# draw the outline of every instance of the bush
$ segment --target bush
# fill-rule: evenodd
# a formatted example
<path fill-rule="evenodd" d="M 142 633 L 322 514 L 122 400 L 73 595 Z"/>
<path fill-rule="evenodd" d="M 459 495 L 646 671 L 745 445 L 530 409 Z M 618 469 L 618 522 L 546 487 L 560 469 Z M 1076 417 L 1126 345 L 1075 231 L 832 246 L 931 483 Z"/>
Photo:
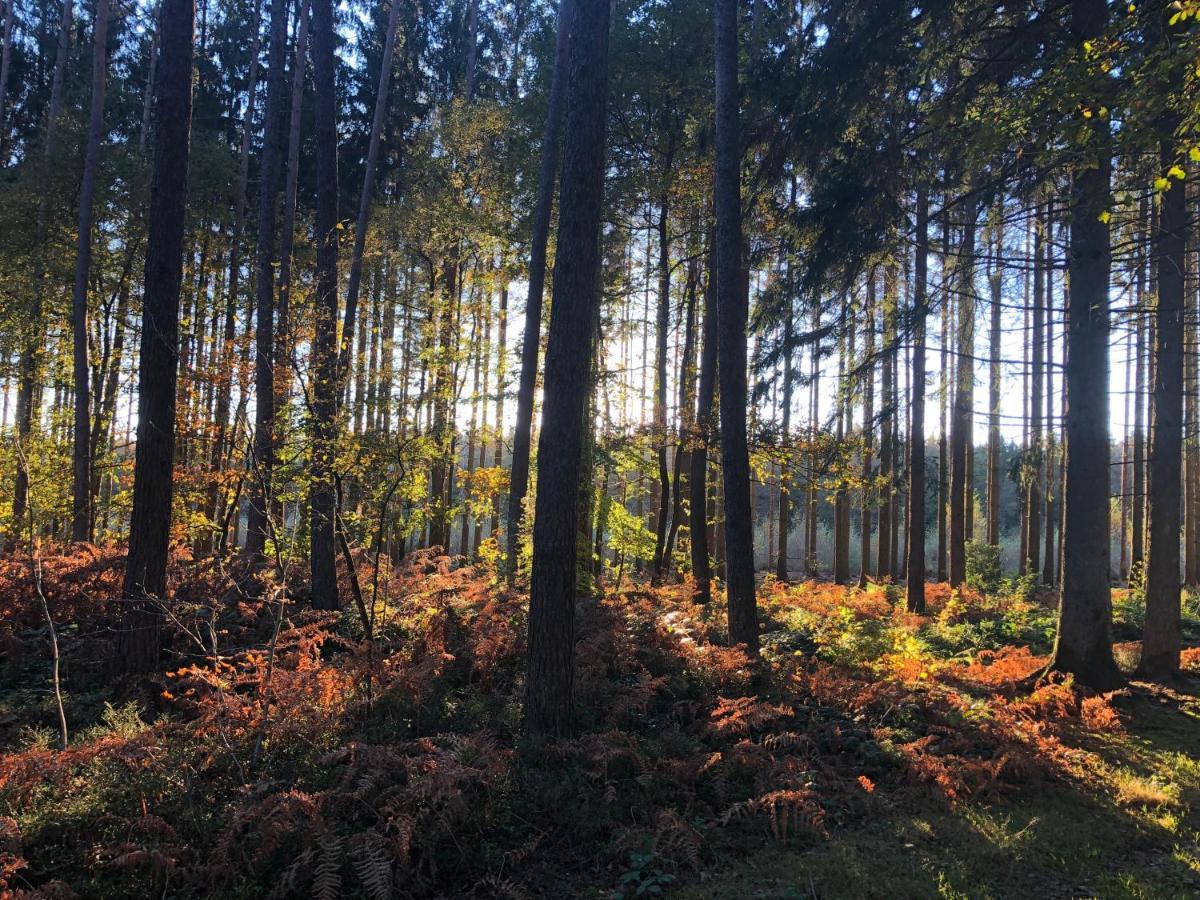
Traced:
<path fill-rule="evenodd" d="M 969 587 L 984 595 L 993 596 L 999 593 L 1003 584 L 1003 577 L 1001 571 L 1001 555 L 1000 546 L 978 541 L 971 541 L 966 544 L 966 582 Z"/>

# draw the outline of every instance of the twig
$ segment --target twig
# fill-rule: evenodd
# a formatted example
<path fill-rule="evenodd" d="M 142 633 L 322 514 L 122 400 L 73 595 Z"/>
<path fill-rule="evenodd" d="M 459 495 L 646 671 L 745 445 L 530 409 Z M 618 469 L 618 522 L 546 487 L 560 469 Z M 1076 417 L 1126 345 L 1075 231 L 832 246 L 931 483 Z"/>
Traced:
<path fill-rule="evenodd" d="M 69 741 L 68 726 L 61 689 L 60 672 L 60 653 L 55 626 L 50 611 L 48 602 L 43 589 L 41 561 L 36 548 L 36 544 L 31 536 L 30 560 L 35 590 L 40 602 L 47 625 L 51 649 L 52 669 L 52 682 L 59 718 L 61 748 L 66 751 Z"/>

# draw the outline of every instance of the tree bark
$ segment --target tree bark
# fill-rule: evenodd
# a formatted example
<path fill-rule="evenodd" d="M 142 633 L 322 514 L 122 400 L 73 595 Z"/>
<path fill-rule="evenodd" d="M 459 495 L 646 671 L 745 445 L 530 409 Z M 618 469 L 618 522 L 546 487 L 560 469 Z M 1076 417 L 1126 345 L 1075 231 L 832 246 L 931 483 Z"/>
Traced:
<path fill-rule="evenodd" d="M 1111 255 L 1109 228 L 1101 219 L 1110 202 L 1111 152 L 1107 119 L 1097 116 L 1089 120 L 1088 163 L 1075 171 L 1070 191 L 1072 219 L 1068 262 L 1070 285 L 1067 318 L 1066 496 L 1063 575 L 1058 634 L 1050 669 L 1073 674 L 1077 682 L 1099 690 L 1111 690 L 1123 681 L 1113 658 L 1111 642 L 1111 602 L 1109 580 L 1109 408 L 1108 387 L 1109 287 Z M 1071 34 L 1076 48 L 1104 33 L 1108 16 L 1106 0 L 1071 0 Z"/>
<path fill-rule="evenodd" d="M 516 573 L 525 496 L 528 491 L 533 413 L 537 376 L 547 245 L 554 199 L 555 179 L 558 167 L 560 125 L 563 115 L 563 96 L 566 79 L 567 48 L 571 25 L 573 0 L 560 0 L 558 16 L 554 68 L 543 130 L 537 201 L 532 225 L 527 295 L 512 456 L 506 541 L 507 545 L 506 567 L 510 580 Z"/>
<path fill-rule="evenodd" d="M 1162 193 L 1158 226 L 1153 235 L 1152 257 L 1156 264 L 1158 293 L 1149 472 L 1149 548 L 1146 576 L 1146 612 L 1139 674 L 1153 678 L 1170 677 L 1179 671 L 1181 643 L 1180 523 L 1182 426 L 1185 317 L 1185 257 L 1188 220 L 1184 182 L 1178 182 Z M 1174 164 L 1174 135 L 1178 121 L 1171 116 L 1163 125 L 1159 159 L 1163 171 Z"/>
<path fill-rule="evenodd" d="M 9 129 L 7 112 L 7 96 L 10 76 L 16 0 L 6 0 L 3 33 L 3 48 L 0 52 L 0 168 L 7 167 L 7 152 Z"/>
<path fill-rule="evenodd" d="M 162 604 L 166 602 L 166 571 L 169 547 L 173 483 L 179 300 L 182 277 L 192 93 L 194 0 L 162 0 L 162 35 L 155 112 L 157 129 L 144 278 L 144 298 L 139 367 L 138 426 L 129 548 L 123 588 L 126 605 L 117 639 L 117 662 L 126 674 L 144 674 L 158 669 Z"/>
<path fill-rule="evenodd" d="M 990 293 L 990 310 L 989 411 L 987 471 L 987 543 L 998 547 L 1000 543 L 1000 506 L 1002 482 L 1001 458 L 1002 448 L 1000 425 L 1000 414 L 1002 383 L 1001 362 L 1001 327 L 1004 232 L 1003 227 L 1003 209 L 998 204 L 992 223 L 993 256 L 989 281 Z"/>
<path fill-rule="evenodd" d="M 1044 451 L 1042 440 L 1042 422 L 1044 367 L 1043 360 L 1046 311 L 1048 307 L 1046 284 L 1047 279 L 1046 218 L 1039 213 L 1034 221 L 1034 276 L 1032 329 L 1031 336 L 1030 441 L 1029 480 L 1027 502 L 1027 572 L 1040 578 L 1041 542 L 1041 520 L 1043 503 L 1042 486 L 1042 474 Z"/>
<path fill-rule="evenodd" d="M 246 105 L 243 116 L 230 239 L 230 250 L 225 311 L 219 356 L 212 370 L 217 381 L 214 429 L 209 461 L 210 469 L 205 511 L 209 521 L 210 535 L 203 543 L 203 549 L 220 551 L 224 545 L 221 474 L 226 463 L 226 455 L 232 446 L 230 414 L 232 405 L 234 370 L 234 349 L 237 320 L 236 315 L 240 298 L 243 238 L 251 143 L 254 127 L 253 118 L 258 86 L 258 59 L 261 40 L 256 3 L 255 8 L 255 36 L 251 52 Z"/>
<path fill-rule="evenodd" d="M 580 474 L 585 438 L 585 414 L 592 380 L 596 314 L 600 298 L 600 235 L 608 82 L 608 43 L 610 8 L 608 0 L 576 0 L 571 18 L 569 108 L 561 185 L 561 208 L 557 238 L 558 258 L 563 264 L 556 267 L 546 360 L 543 420 L 539 443 L 539 478 L 534 523 L 524 727 L 529 734 L 560 736 L 573 731 L 574 611 L 577 598 Z"/>
<path fill-rule="evenodd" d="M 967 520 L 973 510 L 971 493 L 968 488 L 969 476 L 972 408 L 974 384 L 974 336 L 975 305 L 973 256 L 975 251 L 976 201 L 969 197 L 963 204 L 963 230 L 954 282 L 958 296 L 958 318 L 956 340 L 957 359 L 954 398 L 950 437 L 949 579 L 952 587 L 958 588 L 966 583 L 966 562 Z"/>
<path fill-rule="evenodd" d="M 730 643 L 744 645 L 751 656 L 758 654 L 758 626 L 755 590 L 749 460 L 746 426 L 747 385 L 746 362 L 746 327 L 748 312 L 748 291 L 742 267 L 742 236 L 740 176 L 741 158 L 738 76 L 738 0 L 715 0 L 716 153 L 715 184 L 717 307 L 721 339 L 719 347 L 720 414 L 725 522 L 726 578 Z"/>
<path fill-rule="evenodd" d="M 104 129 L 104 103 L 107 68 L 107 44 L 109 9 L 109 0 L 97 0 L 93 31 L 92 93 L 87 142 L 80 189 L 72 309 L 74 392 L 73 496 L 72 541 L 86 541 L 90 537 L 92 520 L 91 497 L 91 448 L 88 325 L 88 280 L 91 268 L 93 203 L 100 152 Z"/>
<path fill-rule="evenodd" d="M 383 123 L 386 113 L 397 27 L 401 2 L 394 0 L 390 9 L 366 160 L 347 284 L 347 291 L 342 332 L 342 343 L 338 361 L 338 383 L 343 386 L 350 370 L 350 350 L 354 338 L 366 235 L 373 198 Z"/>
<path fill-rule="evenodd" d="M 893 437 L 893 428 L 898 411 L 892 397 L 895 391 L 894 366 L 896 352 L 897 278 L 894 264 L 890 261 L 885 265 L 882 313 L 880 421 L 880 476 L 882 496 L 879 513 L 876 575 L 879 580 L 886 580 L 892 572 L 894 559 L 891 551 L 894 537 L 892 525 L 897 486 L 894 469 L 899 450 Z"/>
<path fill-rule="evenodd" d="M 874 477 L 873 462 L 873 433 L 876 427 L 874 405 L 875 327 L 877 270 L 873 265 L 867 274 L 865 318 L 865 340 L 863 368 L 866 380 L 863 387 L 862 472 L 862 482 L 860 512 L 860 564 L 859 587 L 866 587 L 871 570 L 873 515 L 874 502 L 871 484 Z M 881 406 L 886 405 L 886 396 L 881 394 Z M 882 547 L 883 515 L 880 521 Z M 885 463 L 881 455 L 881 476 Z M 886 342 L 881 356 L 886 356 Z"/>
<path fill-rule="evenodd" d="M 260 183 L 257 218 L 255 364 L 255 426 L 253 439 L 252 480 L 245 552 L 252 557 L 263 553 L 269 533 L 268 519 L 275 459 L 275 402 L 274 369 L 276 360 L 274 327 L 275 305 L 274 273 L 280 156 L 280 133 L 286 89 L 285 64 L 289 4 L 284 0 L 271 0 L 271 30 L 268 48 L 267 81 L 263 147 L 260 163 Z"/>
<path fill-rule="evenodd" d="M 299 158 L 309 22 L 309 0 L 300 0 L 299 22 L 296 27 L 296 44 L 293 58 L 286 171 L 281 228 L 279 274 L 277 287 L 274 360 L 279 367 L 273 374 L 273 384 L 275 392 L 274 406 L 277 413 L 286 407 L 291 392 L 292 376 L 291 368 L 293 347 L 291 328 L 291 304 L 292 268 L 299 172 Z"/>
<path fill-rule="evenodd" d="M 924 423 L 925 409 L 926 293 L 928 245 L 928 197 L 925 185 L 918 187 L 916 202 L 916 237 L 913 291 L 911 418 L 909 442 L 909 493 L 908 514 L 906 606 L 909 611 L 920 614 L 925 612 L 925 446 Z"/>
<path fill-rule="evenodd" d="M 62 112 L 65 72 L 69 54 L 73 15 L 73 0 L 63 0 L 56 55 L 40 170 L 38 176 L 40 194 L 35 224 L 34 259 L 32 278 L 33 296 L 29 312 L 30 332 L 23 336 L 18 367 L 18 385 L 16 411 L 17 444 L 21 451 L 18 455 L 12 512 L 14 535 L 20 531 L 28 507 L 29 475 L 26 459 L 37 413 L 37 388 L 41 373 L 44 338 L 41 329 L 44 312 L 44 299 L 46 275 L 46 250 L 50 212 L 50 177 L 53 159 L 57 149 L 59 122 Z"/>
<path fill-rule="evenodd" d="M 671 480 L 668 464 L 667 399 L 667 361 L 670 320 L 670 254 L 671 242 L 669 215 L 670 202 L 669 186 L 663 190 L 658 223 L 659 252 L 656 315 L 656 350 L 653 419 L 654 439 L 658 446 L 656 451 L 659 483 L 659 496 L 655 516 L 656 543 L 653 564 L 655 577 L 661 579 L 665 566 L 666 541 L 670 511 Z M 668 185 L 674 150 L 667 155 L 665 166 Z"/>
<path fill-rule="evenodd" d="M 701 351 L 697 395 L 696 422 L 696 441 L 691 454 L 689 479 L 690 503 L 691 560 L 697 602 L 706 604 L 711 601 L 711 587 L 712 573 L 709 555 L 708 526 L 709 515 L 708 468 L 708 450 L 714 434 L 714 406 L 718 345 L 718 320 L 716 303 L 715 242 L 711 239 L 707 256 L 708 273 L 705 285 Z"/>
<path fill-rule="evenodd" d="M 310 489 L 312 602 L 315 609 L 336 610 L 339 606 L 336 572 L 336 509 L 335 464 L 339 388 L 337 319 L 338 305 L 338 212 L 337 135 L 335 92 L 334 28 L 332 0 L 312 0 L 312 62 L 316 100 L 315 109 L 316 205 L 315 234 L 317 246 L 314 320 L 312 400 L 312 481 Z"/>

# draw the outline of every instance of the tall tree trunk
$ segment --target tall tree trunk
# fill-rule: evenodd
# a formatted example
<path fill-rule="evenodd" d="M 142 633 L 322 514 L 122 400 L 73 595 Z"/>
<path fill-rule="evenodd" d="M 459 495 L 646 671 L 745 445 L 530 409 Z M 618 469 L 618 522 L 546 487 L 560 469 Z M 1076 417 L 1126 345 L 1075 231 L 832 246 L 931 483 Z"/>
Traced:
<path fill-rule="evenodd" d="M 941 270 L 943 286 L 943 299 L 940 323 L 939 435 L 938 454 L 937 561 L 936 569 L 938 582 L 948 581 L 947 556 L 947 533 L 949 502 L 949 456 L 948 413 L 951 383 L 949 350 L 950 334 L 950 324 L 953 312 L 953 293 L 950 287 L 953 269 L 950 254 L 950 225 L 948 212 L 942 211 L 942 237 Z"/>
<path fill-rule="evenodd" d="M 862 482 L 860 512 L 860 568 L 859 587 L 866 587 L 871 570 L 873 515 L 873 496 L 871 484 L 873 477 L 873 433 L 877 426 L 874 407 L 875 321 L 877 271 L 873 265 L 867 275 L 864 331 L 865 341 L 863 360 L 864 383 L 863 387 L 862 472 Z M 881 393 L 881 407 L 886 405 L 886 396 Z M 886 358 L 886 340 L 881 357 Z M 883 515 L 880 519 L 882 545 Z M 881 455 L 881 476 L 884 464 Z"/>
<path fill-rule="evenodd" d="M 274 329 L 275 297 L 274 269 L 276 242 L 276 219 L 280 162 L 280 135 L 286 90 L 285 63 L 289 11 L 287 0 L 271 0 L 271 30 L 268 48 L 267 83 L 263 147 L 260 163 L 260 187 L 258 201 L 256 270 L 255 387 L 256 404 L 252 456 L 252 482 L 247 530 L 246 552 L 253 557 L 263 553 L 268 536 L 268 519 L 275 459 L 276 390 L 274 384 L 276 349 Z"/>
<path fill-rule="evenodd" d="M 158 62 L 158 52 L 161 41 L 162 23 L 162 7 L 161 0 L 157 1 L 153 9 L 154 28 L 152 34 L 147 70 L 147 76 L 143 99 L 143 109 L 138 141 L 138 152 L 140 156 L 145 154 L 150 125 L 156 79 L 156 70 Z"/>
<path fill-rule="evenodd" d="M 3 48 L 0 52 L 0 168 L 7 167 L 7 153 L 9 129 L 8 116 L 6 116 L 8 87 L 11 69 L 12 47 L 14 40 L 15 0 L 6 0 L 3 30 Z"/>
<path fill-rule="evenodd" d="M 716 218 L 716 266 L 718 323 L 723 338 L 719 344 L 720 415 L 725 523 L 726 577 L 730 643 L 744 644 L 751 655 L 758 654 L 758 626 L 755 590 L 749 460 L 746 426 L 747 381 L 746 366 L 746 327 L 748 312 L 748 289 L 742 269 L 742 237 L 740 175 L 741 159 L 738 77 L 738 0 L 715 0 L 716 152 L 714 203 Z"/>
<path fill-rule="evenodd" d="M 585 438 L 585 413 L 592 381 L 597 309 L 600 302 L 600 232 L 605 156 L 609 14 L 609 0 L 575 0 L 571 23 L 569 97 L 557 243 L 558 259 L 565 262 L 555 272 L 545 374 L 543 422 L 539 443 L 539 478 L 534 523 L 524 727 L 531 734 L 565 735 L 573 731 L 574 612 L 577 595 L 580 477 Z"/>
<path fill-rule="evenodd" d="M 335 526 L 336 514 L 335 463 L 339 385 L 337 320 L 338 304 L 338 217 L 337 131 L 335 97 L 334 27 L 332 0 L 312 0 L 312 62 L 316 98 L 314 127 L 317 195 L 315 229 L 317 248 L 316 293 L 314 303 L 312 453 L 310 494 L 312 603 L 315 609 L 334 610 L 339 606 L 335 559 Z"/>
<path fill-rule="evenodd" d="M 1044 323 L 1049 304 L 1047 286 L 1047 219 L 1039 213 L 1034 221 L 1034 276 L 1032 328 L 1031 338 L 1030 443 L 1029 480 L 1027 506 L 1027 571 L 1035 576 L 1039 576 L 1041 553 L 1041 520 L 1043 503 L 1042 484 L 1043 459 L 1045 454 L 1042 438 L 1042 421 L 1044 370 L 1043 360 L 1045 327 Z"/>
<path fill-rule="evenodd" d="M 685 473 L 690 472 L 692 447 L 691 438 L 695 425 L 694 418 L 697 371 L 696 362 L 696 321 L 698 301 L 698 281 L 697 248 L 693 242 L 687 270 L 684 292 L 685 304 L 683 329 L 684 337 L 679 369 L 678 394 L 678 428 L 675 445 L 671 521 L 664 552 L 669 569 L 677 537 L 684 518 L 684 493 L 687 488 Z"/>
<path fill-rule="evenodd" d="M 144 297 L 139 366 L 138 417 L 131 527 L 123 593 L 127 601 L 117 641 L 117 663 L 126 674 L 144 674 L 158 669 L 162 604 L 167 602 L 166 582 L 173 486 L 179 297 L 181 288 L 191 112 L 194 11 L 193 0 L 163 0 L 161 55 L 156 96 L 156 140 L 144 280 Z"/>
<path fill-rule="evenodd" d="M 91 448 L 88 328 L 88 284 L 92 251 L 92 222 L 96 177 L 104 128 L 104 105 L 107 64 L 107 44 L 109 9 L 109 0 L 97 0 L 93 31 L 92 94 L 86 150 L 80 189 L 72 311 L 74 394 L 73 495 L 72 541 L 87 541 L 91 532 Z"/>
<path fill-rule="evenodd" d="M 928 245 L 928 191 L 923 184 L 918 187 L 916 201 L 916 238 L 913 291 L 911 414 L 909 442 L 909 495 L 908 510 L 906 607 L 910 612 L 925 613 L 925 444 L 924 425 L 925 409 L 926 293 Z"/>
<path fill-rule="evenodd" d="M 499 272 L 501 277 L 498 317 L 495 417 L 495 435 L 492 462 L 493 467 L 498 470 L 503 466 L 504 443 L 504 419 L 507 367 L 507 329 L 509 286 L 509 274 L 506 261 L 502 255 Z M 493 506 L 491 522 L 491 534 L 497 539 L 497 549 L 500 549 L 500 527 L 501 495 L 497 493 Z"/>
<path fill-rule="evenodd" d="M 281 228 L 279 272 L 276 308 L 274 361 L 279 368 L 272 373 L 275 393 L 274 406 L 277 414 L 286 408 L 291 391 L 292 375 L 291 370 L 293 346 L 291 323 L 291 304 L 292 268 L 299 172 L 299 158 L 309 23 L 309 0 L 300 0 L 299 22 L 297 23 L 291 87 L 287 157 Z M 272 453 L 279 451 L 277 445 Z"/>
<path fill-rule="evenodd" d="M 1195 586 L 1200 580 L 1200 561 L 1197 557 L 1197 470 L 1200 460 L 1196 436 L 1198 427 L 1197 416 L 1196 337 L 1197 327 L 1193 309 L 1184 315 L 1184 383 L 1185 413 L 1183 425 L 1184 441 L 1184 471 L 1182 493 L 1184 504 L 1184 585 Z M 1178 258 L 1181 279 L 1186 279 L 1186 262 L 1188 251 L 1186 246 Z M 1182 182 L 1175 190 L 1179 193 L 1184 193 L 1186 185 Z M 1180 289 L 1186 299 L 1188 285 L 1182 283 Z M 1189 304 L 1184 298 L 1183 304 L 1186 310 Z M 1162 280 L 1160 275 L 1160 298 Z M 1186 211 L 1186 194 L 1184 203 Z"/>
<path fill-rule="evenodd" d="M 390 9 L 366 160 L 347 285 L 347 291 L 342 332 L 342 343 L 338 361 L 338 384 L 343 385 L 348 377 L 350 366 L 350 349 L 353 345 L 366 235 L 372 205 L 383 123 L 386 115 L 398 18 L 402 3 L 393 1 Z"/>
<path fill-rule="evenodd" d="M 815 577 L 818 572 L 817 547 L 818 529 L 818 492 L 816 476 L 818 469 L 817 449 L 815 445 L 808 455 L 807 514 L 807 523 L 805 541 L 805 570 L 808 577 Z M 814 340 L 811 350 L 810 371 L 809 420 L 810 429 L 814 435 L 819 426 L 820 344 L 819 337 Z M 815 306 L 812 313 L 812 331 L 817 334 L 820 328 L 821 311 L 819 306 Z"/>
<path fill-rule="evenodd" d="M 892 524 L 897 484 L 894 470 L 898 449 L 893 438 L 893 426 L 898 412 L 893 401 L 895 387 L 893 367 L 896 353 L 897 279 L 894 263 L 889 260 L 885 265 L 882 316 L 883 328 L 881 348 L 880 441 L 880 477 L 882 494 L 879 514 L 876 574 L 880 580 L 886 580 L 893 570 L 892 548 L 893 534 Z"/>
<path fill-rule="evenodd" d="M 1121 459 L 1119 561 L 1116 575 L 1119 580 L 1126 581 L 1129 576 L 1129 523 L 1131 507 L 1131 438 L 1129 432 L 1132 380 L 1132 369 L 1136 364 L 1134 354 L 1134 333 L 1137 327 L 1137 312 L 1129 316 L 1125 345 L 1123 431 Z"/>
<path fill-rule="evenodd" d="M 210 451 L 210 469 L 206 500 L 206 514 L 209 520 L 211 535 L 204 543 L 203 550 L 221 549 L 224 543 L 221 527 L 223 520 L 221 475 L 234 441 L 230 433 L 230 421 L 235 363 L 236 314 L 240 298 L 242 251 L 251 141 L 254 129 L 254 114 L 258 85 L 258 59 L 261 40 L 257 1 L 255 7 L 255 37 L 252 46 L 246 105 L 243 116 L 230 243 L 230 253 L 225 311 L 218 365 L 213 367 L 214 377 L 217 381 L 214 434 Z"/>
<path fill-rule="evenodd" d="M 1162 193 L 1158 226 L 1153 233 L 1152 258 L 1156 264 L 1158 293 L 1149 474 L 1149 548 L 1146 577 L 1146 612 L 1140 673 L 1151 678 L 1169 677 L 1179 671 L 1181 645 L 1180 550 L 1181 447 L 1183 403 L 1182 386 L 1184 364 L 1186 235 L 1188 219 L 1184 182 L 1178 182 Z M 1175 164 L 1174 137 L 1179 120 L 1169 115 L 1161 125 L 1160 164 L 1163 171 Z"/>
<path fill-rule="evenodd" d="M 20 530 L 27 511 L 29 484 L 29 475 L 26 458 L 37 412 L 37 388 L 41 373 L 45 336 L 41 331 L 44 312 L 44 299 L 47 263 L 46 259 L 51 197 L 50 176 L 58 141 L 59 121 L 62 112 L 65 72 L 70 49 L 74 0 L 63 0 L 57 47 L 40 169 L 38 173 L 39 198 L 35 227 L 32 285 L 33 296 L 29 311 L 30 326 L 27 334 L 22 336 L 18 368 L 18 388 L 16 410 L 17 444 L 19 449 L 12 512 L 14 538 Z"/>
<path fill-rule="evenodd" d="M 1000 425 L 1000 416 L 1002 381 L 1001 364 L 1001 334 L 1002 286 L 1004 243 L 1003 204 L 997 204 L 992 223 L 993 256 L 989 281 L 990 293 L 990 310 L 989 413 L 987 472 L 987 543 L 998 547 L 1000 543 L 1000 518 L 1002 479 L 1002 445 Z"/>
<path fill-rule="evenodd" d="M 851 391 L 848 374 L 848 360 L 853 358 L 853 347 L 847 350 L 847 343 L 853 339 L 854 331 L 849 325 L 853 315 L 852 301 L 847 297 L 843 302 L 841 314 L 837 379 L 835 446 L 841 446 L 847 435 L 852 429 Z M 845 476 L 839 473 L 834 493 L 833 564 L 833 576 L 835 584 L 844 585 L 849 581 L 849 499 Z"/>
<path fill-rule="evenodd" d="M 968 488 L 971 457 L 971 425 L 974 382 L 974 336 L 975 305 L 973 256 L 975 251 L 976 202 L 972 196 L 963 202 L 963 231 L 959 249 L 959 260 L 955 268 L 955 285 L 958 295 L 958 318 L 956 340 L 957 359 L 954 398 L 950 437 L 949 581 L 952 587 L 961 587 L 966 581 L 966 561 L 967 521 L 973 510 L 971 494 Z"/>
<path fill-rule="evenodd" d="M 696 584 L 696 600 L 700 603 L 710 603 L 712 574 L 709 556 L 708 523 L 709 519 L 708 464 L 708 450 L 714 435 L 714 417 L 713 412 L 716 377 L 718 345 L 718 319 L 716 303 L 715 242 L 710 236 L 707 258 L 708 271 L 705 285 L 701 351 L 697 395 L 695 446 L 692 450 L 689 475 L 690 503 L 691 560 L 693 577 Z"/>
<path fill-rule="evenodd" d="M 793 362 L 794 320 L 794 305 L 792 295 L 793 269 L 793 257 L 792 248 L 789 244 L 784 247 L 785 259 L 784 295 L 787 306 L 784 330 L 784 362 L 782 400 L 782 437 L 785 448 L 791 445 L 791 420 L 794 386 Z M 780 582 L 787 582 L 789 574 L 790 487 L 788 463 L 785 459 L 780 466 L 779 481 L 778 542 L 775 575 Z M 791 182 L 789 207 L 794 208 L 798 183 L 793 175 Z"/>
<path fill-rule="evenodd" d="M 673 155 L 673 147 L 667 156 L 665 166 L 668 183 L 661 198 L 658 225 L 658 276 L 656 314 L 656 354 L 653 417 L 653 423 L 657 452 L 659 495 L 656 513 L 654 572 L 655 577 L 661 577 L 665 567 L 665 554 L 668 525 L 671 484 L 668 462 L 667 402 L 667 362 L 670 319 L 670 302 L 671 270 L 670 257 L 671 241 L 669 215 L 670 204 L 669 181 Z"/>
<path fill-rule="evenodd" d="M 525 498 L 528 489 L 533 413 L 537 376 L 547 244 L 554 201 L 555 178 L 558 168 L 560 122 L 563 116 L 563 96 L 567 75 L 567 48 L 573 14 L 572 7 L 575 0 L 560 0 L 558 16 L 555 57 L 545 122 L 543 130 L 537 201 L 534 211 L 531 236 L 529 273 L 512 457 L 506 542 L 506 568 L 511 579 L 516 573 Z"/>
<path fill-rule="evenodd" d="M 1042 556 L 1042 582 L 1049 586 L 1055 585 L 1055 525 L 1061 530 L 1061 523 L 1056 515 L 1055 494 L 1062 495 L 1061 479 L 1055 479 L 1056 442 L 1054 424 L 1054 381 L 1053 374 L 1054 352 L 1054 275 L 1056 263 L 1053 253 L 1054 243 L 1052 239 L 1047 242 L 1047 264 L 1045 284 L 1046 308 L 1045 387 L 1045 451 L 1043 457 L 1044 475 L 1045 511 L 1044 546 Z M 1047 234 L 1053 236 L 1053 219 L 1047 216 Z M 1067 352 L 1067 342 L 1064 337 L 1064 365 Z M 1064 285 L 1064 294 L 1069 292 L 1069 285 Z M 1065 391 L 1065 377 L 1060 387 Z M 1064 304 L 1064 319 L 1066 314 L 1066 309 Z"/>
<path fill-rule="evenodd" d="M 1084 126 L 1091 131 L 1087 145 L 1091 159 L 1075 171 L 1070 189 L 1071 225 L 1068 266 L 1070 287 L 1067 312 L 1066 496 L 1063 574 L 1058 633 L 1050 669 L 1073 674 L 1078 683 L 1108 691 L 1123 680 L 1113 658 L 1111 642 L 1111 602 L 1109 580 L 1109 413 L 1108 386 L 1109 288 L 1111 257 L 1109 226 L 1103 219 L 1110 202 L 1111 151 L 1107 118 L 1095 116 Z M 1104 34 L 1108 16 L 1106 0 L 1071 0 L 1071 34 L 1076 48 Z M 1178 509 L 1175 505 L 1175 603 L 1178 611 Z M 1089 88 L 1098 89 L 1099 78 Z"/>

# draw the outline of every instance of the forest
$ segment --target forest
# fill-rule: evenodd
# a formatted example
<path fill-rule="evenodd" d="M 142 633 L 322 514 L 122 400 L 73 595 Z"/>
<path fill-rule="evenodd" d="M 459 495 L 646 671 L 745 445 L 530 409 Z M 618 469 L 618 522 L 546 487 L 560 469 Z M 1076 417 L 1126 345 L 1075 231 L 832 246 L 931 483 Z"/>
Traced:
<path fill-rule="evenodd" d="M 0 0 L 0 900 L 175 897 L 286 898 L 1200 898 L 1200 0 Z"/>

